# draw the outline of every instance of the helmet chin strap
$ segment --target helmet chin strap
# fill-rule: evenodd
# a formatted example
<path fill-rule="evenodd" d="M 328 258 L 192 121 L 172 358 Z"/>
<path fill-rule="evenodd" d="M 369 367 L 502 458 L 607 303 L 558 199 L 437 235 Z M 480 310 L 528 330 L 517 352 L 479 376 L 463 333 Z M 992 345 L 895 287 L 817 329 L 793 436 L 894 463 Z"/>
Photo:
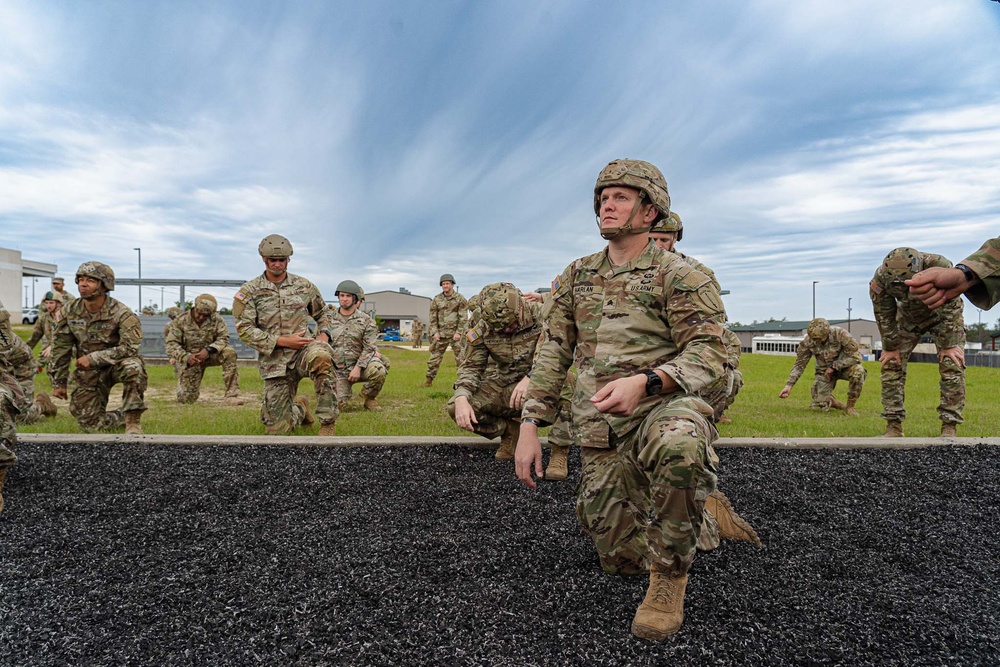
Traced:
<path fill-rule="evenodd" d="M 626 234 L 644 234 L 649 232 L 650 227 L 645 227 L 633 228 L 632 223 L 637 218 L 645 200 L 645 196 L 641 195 L 637 199 L 629 218 L 623 226 L 615 228 L 606 228 L 601 226 L 599 214 L 597 220 L 601 236 L 606 240 L 612 240 Z"/>

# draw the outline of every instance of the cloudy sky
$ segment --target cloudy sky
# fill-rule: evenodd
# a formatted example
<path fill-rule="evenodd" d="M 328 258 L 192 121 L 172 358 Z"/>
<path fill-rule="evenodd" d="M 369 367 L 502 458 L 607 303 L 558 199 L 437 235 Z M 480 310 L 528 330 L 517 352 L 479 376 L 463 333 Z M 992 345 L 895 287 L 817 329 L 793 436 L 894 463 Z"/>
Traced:
<path fill-rule="evenodd" d="M 248 279 L 262 271 L 256 243 L 270 232 L 285 234 L 296 248 L 290 269 L 313 280 L 330 300 L 339 280 L 353 278 L 368 292 L 402 287 L 432 297 L 440 273 L 453 272 L 467 297 L 491 281 L 510 280 L 526 290 L 545 285 L 574 258 L 602 248 L 591 205 L 594 179 L 606 162 L 619 157 L 643 158 L 661 167 L 686 230 L 680 249 L 714 268 L 725 290 L 731 320 L 810 319 L 815 285 L 817 315 L 835 318 L 872 316 L 866 283 L 886 251 L 905 244 L 960 260 L 1000 229 L 1000 2 L 987 0 L 678 2 L 499 0 L 231 2 L 61 2 L 4 0 L 0 13 L 0 246 L 21 250 L 26 259 L 56 263 L 69 278 L 84 259 L 104 260 L 122 277 L 136 277 L 139 246 L 144 278 Z M 121 287 L 115 296 L 137 307 L 137 288 Z M 160 302 L 160 289 L 145 289 L 143 302 Z M 977 322 L 979 311 L 967 305 L 966 321 Z"/>

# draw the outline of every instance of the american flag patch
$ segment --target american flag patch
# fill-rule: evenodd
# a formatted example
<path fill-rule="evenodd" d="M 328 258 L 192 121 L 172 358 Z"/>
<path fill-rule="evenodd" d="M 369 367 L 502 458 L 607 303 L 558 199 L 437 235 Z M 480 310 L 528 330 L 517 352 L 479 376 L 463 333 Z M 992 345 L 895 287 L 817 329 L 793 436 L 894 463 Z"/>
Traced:
<path fill-rule="evenodd" d="M 883 289 L 876 281 L 870 282 L 870 287 L 871 291 L 880 296 L 883 292 Z"/>
<path fill-rule="evenodd" d="M 246 296 L 242 291 L 238 291 L 234 297 L 235 300 L 244 301 L 246 297 Z"/>
<path fill-rule="evenodd" d="M 468 331 L 466 336 L 470 343 L 473 343 L 479 339 L 480 335 L 478 331 L 475 328 Z"/>
<path fill-rule="evenodd" d="M 553 293 L 555 292 L 559 289 L 560 285 L 559 277 L 558 276 L 552 281 L 551 285 L 551 289 Z"/>

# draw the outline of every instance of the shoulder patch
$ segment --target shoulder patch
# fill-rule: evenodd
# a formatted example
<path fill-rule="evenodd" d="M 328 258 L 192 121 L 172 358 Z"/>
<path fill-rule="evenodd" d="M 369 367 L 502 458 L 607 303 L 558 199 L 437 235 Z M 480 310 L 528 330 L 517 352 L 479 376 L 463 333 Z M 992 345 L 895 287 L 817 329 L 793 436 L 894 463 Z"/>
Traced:
<path fill-rule="evenodd" d="M 884 290 L 875 280 L 870 282 L 870 287 L 871 291 L 877 295 L 881 295 Z"/>
<path fill-rule="evenodd" d="M 557 291 L 559 289 L 560 285 L 560 281 L 558 276 L 552 281 L 551 286 L 551 292 L 553 293 Z"/>
<path fill-rule="evenodd" d="M 247 295 L 241 290 L 235 294 L 234 299 L 241 302 L 245 301 L 247 297 Z"/>

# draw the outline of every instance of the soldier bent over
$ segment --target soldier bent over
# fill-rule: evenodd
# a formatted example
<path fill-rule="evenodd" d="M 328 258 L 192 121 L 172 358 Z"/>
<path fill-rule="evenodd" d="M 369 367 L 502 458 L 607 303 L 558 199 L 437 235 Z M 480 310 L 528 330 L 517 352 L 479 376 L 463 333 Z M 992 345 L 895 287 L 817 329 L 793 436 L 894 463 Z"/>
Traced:
<path fill-rule="evenodd" d="M 833 326 L 824 318 L 814 318 L 807 327 L 807 337 L 802 340 L 797 349 L 797 357 L 785 386 L 779 394 L 779 398 L 787 398 L 791 390 L 804 371 L 810 359 L 815 356 L 815 378 L 811 390 L 812 401 L 810 408 L 828 410 L 832 407 L 852 416 L 858 415 L 855 405 L 862 391 L 866 375 L 858 345 L 849 332 L 839 327 Z M 833 394 L 838 379 L 849 382 L 846 405 L 839 402 Z"/>
<path fill-rule="evenodd" d="M 84 431 L 113 430 L 125 424 L 125 434 L 141 434 L 140 417 L 145 410 L 144 395 L 147 385 L 147 375 L 143 360 L 139 354 L 142 337 L 140 320 L 127 306 L 108 295 L 114 288 L 114 273 L 108 265 L 92 261 L 81 265 L 75 276 L 80 298 L 63 306 L 63 317 L 56 327 L 53 342 L 51 369 L 54 397 L 66 399 L 70 360 L 77 354 L 73 378 L 74 386 L 70 402 L 70 411 Z M 108 412 L 107 405 L 112 387 L 119 382 L 123 387 L 122 409 Z"/>
<path fill-rule="evenodd" d="M 600 173 L 594 191 L 594 208 L 602 236 L 610 242 L 603 251 L 574 261 L 553 283 L 551 312 L 545 323 L 546 335 L 532 369 L 515 461 L 518 478 L 531 488 L 542 473 L 542 456 L 536 429 L 557 419 L 560 392 L 574 359 L 580 369 L 573 402 L 573 425 L 583 464 L 577 495 L 577 514 L 583 529 L 593 540 L 604 570 L 624 574 L 651 573 L 648 591 L 633 620 L 632 633 L 644 638 L 662 640 L 680 630 L 688 572 L 698 548 L 715 548 L 720 536 L 757 541 L 756 534 L 733 511 L 724 496 L 715 495 L 717 459 L 711 446 L 717 435 L 711 420 L 713 410 L 696 393 L 723 375 L 727 352 L 723 338 L 724 309 L 718 291 L 707 276 L 690 267 L 682 258 L 660 249 L 646 237 L 653 222 L 670 213 L 666 181 L 655 166 L 638 160 L 616 160 Z"/>
<path fill-rule="evenodd" d="M 332 378 L 332 351 L 327 334 L 322 332 L 330 326 L 330 314 L 318 289 L 308 279 L 286 272 L 293 247 L 285 237 L 275 234 L 262 239 L 258 250 L 266 269 L 262 275 L 244 284 L 234 298 L 233 311 L 240 340 L 259 351 L 258 364 L 264 387 L 260 417 L 268 435 L 286 434 L 299 425 L 311 425 L 314 421 L 305 397 L 295 397 L 300 380 L 307 376 L 312 379 L 316 393 L 316 415 L 321 421 L 320 436 L 335 435 L 335 422 L 339 414 L 335 399 L 335 390 Z M 309 332 L 310 320 L 315 321 L 320 332 L 314 339 Z"/>
<path fill-rule="evenodd" d="M 166 351 L 174 366 L 178 380 L 177 399 L 179 403 L 193 403 L 199 398 L 202 381 L 206 367 L 221 366 L 225 391 L 224 403 L 228 405 L 241 405 L 236 351 L 229 344 L 229 333 L 226 323 L 217 312 L 217 303 L 213 295 L 203 294 L 195 299 L 193 309 L 180 315 L 171 321 L 166 330 Z"/>
<path fill-rule="evenodd" d="M 345 410 L 352 396 L 352 384 L 359 382 L 365 383 L 361 393 L 364 408 L 368 410 L 382 410 L 375 399 L 384 387 L 390 360 L 379 352 L 377 345 L 377 327 L 374 320 L 358 307 L 364 299 L 364 292 L 355 281 L 345 280 L 338 285 L 335 295 L 338 299 L 339 304 L 330 317 L 331 327 L 326 330 L 333 352 L 333 360 L 337 397 L 340 410 Z"/>
<path fill-rule="evenodd" d="M 520 424 L 519 420 L 532 363 L 541 330 L 539 303 L 529 303 L 512 283 L 501 282 L 485 286 L 476 299 L 478 305 L 474 325 L 467 333 L 466 350 L 459 364 L 455 392 L 448 405 L 449 413 L 459 427 L 479 434 L 489 439 L 500 437 L 500 446 L 495 456 L 499 460 L 513 460 Z"/>

